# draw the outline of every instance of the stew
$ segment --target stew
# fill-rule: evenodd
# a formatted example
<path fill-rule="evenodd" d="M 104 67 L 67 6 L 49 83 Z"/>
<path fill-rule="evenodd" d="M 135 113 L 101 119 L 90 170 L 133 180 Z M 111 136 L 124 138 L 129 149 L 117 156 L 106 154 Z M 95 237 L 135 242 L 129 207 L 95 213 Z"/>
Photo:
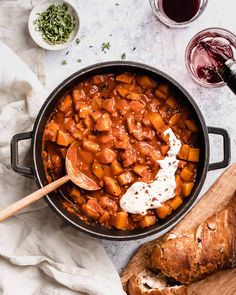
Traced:
<path fill-rule="evenodd" d="M 63 207 L 69 212 L 75 214 L 84 221 L 91 224 L 98 223 L 106 227 L 131 230 L 135 228 L 143 228 L 151 226 L 160 219 L 164 219 L 180 206 L 191 193 L 195 182 L 200 154 L 198 134 L 199 129 L 190 111 L 176 96 L 168 84 L 159 83 L 148 76 L 142 76 L 131 73 L 124 73 L 120 74 L 112 74 L 96 75 L 78 84 L 58 102 L 46 125 L 44 132 L 42 154 L 46 176 L 49 183 L 65 174 L 65 159 L 68 148 L 72 142 L 78 141 L 79 145 L 78 153 L 80 160 L 78 164 L 81 171 L 98 183 L 101 189 L 97 191 L 86 191 L 77 187 L 71 182 L 63 186 L 63 192 L 66 197 L 62 202 Z M 173 196 L 156 206 L 150 205 L 147 210 L 139 213 L 125 209 L 125 202 L 121 203 L 122 197 L 128 198 L 127 192 L 138 182 L 152 185 L 161 169 L 160 162 L 168 158 L 175 157 L 174 182 Z M 166 133 L 168 129 L 172 131 L 176 141 L 178 140 L 181 144 L 176 157 L 171 152 L 170 138 Z M 145 199 L 145 193 L 140 197 Z"/>

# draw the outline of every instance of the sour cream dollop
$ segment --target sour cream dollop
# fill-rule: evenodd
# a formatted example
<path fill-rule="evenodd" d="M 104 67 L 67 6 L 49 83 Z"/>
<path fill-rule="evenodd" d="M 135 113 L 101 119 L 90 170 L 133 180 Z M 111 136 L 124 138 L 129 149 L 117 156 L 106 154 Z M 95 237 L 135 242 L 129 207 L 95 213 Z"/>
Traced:
<path fill-rule="evenodd" d="M 148 209 L 154 209 L 160 207 L 162 202 L 164 202 L 174 197 L 174 193 L 176 186 L 175 177 L 175 173 L 177 169 L 179 162 L 176 157 L 181 147 L 181 142 L 175 135 L 171 128 L 168 128 L 164 133 L 165 136 L 169 136 L 169 142 L 170 148 L 168 152 L 166 157 L 162 160 L 158 160 L 160 168 L 156 176 L 154 181 L 150 183 L 138 182 L 132 184 L 120 200 L 120 206 L 124 211 L 135 214 L 140 214 L 145 215 Z"/>

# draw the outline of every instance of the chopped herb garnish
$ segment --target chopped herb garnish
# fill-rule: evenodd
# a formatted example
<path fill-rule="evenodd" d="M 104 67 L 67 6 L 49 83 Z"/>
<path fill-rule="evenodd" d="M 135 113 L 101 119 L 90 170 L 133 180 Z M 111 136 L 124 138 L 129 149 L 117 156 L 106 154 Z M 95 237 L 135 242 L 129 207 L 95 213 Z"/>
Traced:
<path fill-rule="evenodd" d="M 82 63 L 80 62 L 83 60 L 79 59 L 77 61 L 78 63 Z"/>
<path fill-rule="evenodd" d="M 77 43 L 75 44 L 79 44 L 81 40 L 79 39 L 81 38 L 76 38 L 75 42 Z"/>
<path fill-rule="evenodd" d="M 110 86 L 108 85 L 110 84 L 106 83 L 102 85 L 101 84 L 101 89 L 102 91 L 108 88 Z"/>
<path fill-rule="evenodd" d="M 67 56 L 69 53 L 69 51 L 67 51 L 66 54 Z"/>
<path fill-rule="evenodd" d="M 136 47 L 133 47 L 132 51 L 135 51 L 136 49 Z"/>
<path fill-rule="evenodd" d="M 122 60 L 126 59 L 126 53 L 122 53 L 121 58 Z"/>
<path fill-rule="evenodd" d="M 66 65 L 67 63 L 66 59 L 65 61 L 64 59 L 62 62 L 62 65 Z"/>
<path fill-rule="evenodd" d="M 104 41 L 102 44 L 102 51 L 106 53 L 105 49 L 109 50 L 111 46 L 110 43 L 110 42 L 105 43 Z"/>
<path fill-rule="evenodd" d="M 91 46 L 90 44 L 89 48 L 93 48 L 92 44 Z"/>
<path fill-rule="evenodd" d="M 32 23 L 36 25 L 36 31 L 41 32 L 43 40 L 44 40 L 48 43 L 53 45 L 66 43 L 69 39 L 76 26 L 76 22 L 74 18 L 69 14 L 67 4 L 57 5 L 51 4 L 47 10 L 41 13 L 38 13 L 38 18 Z"/>

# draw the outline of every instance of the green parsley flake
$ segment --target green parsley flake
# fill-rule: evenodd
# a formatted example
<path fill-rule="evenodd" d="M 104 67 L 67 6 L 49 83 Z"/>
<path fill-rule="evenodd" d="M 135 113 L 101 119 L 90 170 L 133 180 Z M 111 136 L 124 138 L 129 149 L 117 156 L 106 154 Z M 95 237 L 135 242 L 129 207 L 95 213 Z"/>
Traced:
<path fill-rule="evenodd" d="M 110 42 L 105 43 L 104 41 L 102 44 L 102 51 L 106 53 L 105 49 L 109 50 L 111 46 L 110 43 Z"/>
<path fill-rule="evenodd" d="M 74 18 L 69 14 L 67 4 L 57 5 L 51 4 L 47 10 L 41 13 L 38 13 L 38 18 L 32 23 L 36 26 L 36 30 L 40 32 L 42 35 L 43 40 L 52 45 L 66 43 L 69 39 L 76 26 L 76 22 Z"/>
<path fill-rule="evenodd" d="M 126 58 L 126 53 L 122 53 L 121 58 L 123 60 L 127 59 Z"/>
<path fill-rule="evenodd" d="M 66 59 L 65 61 L 64 59 L 62 62 L 62 65 L 66 65 L 67 63 Z"/>
<path fill-rule="evenodd" d="M 81 63 L 82 59 L 78 59 L 77 62 L 80 63 Z"/>
<path fill-rule="evenodd" d="M 76 38 L 75 42 L 76 40 L 76 44 L 79 44 L 81 40 L 79 39 L 81 38 Z"/>

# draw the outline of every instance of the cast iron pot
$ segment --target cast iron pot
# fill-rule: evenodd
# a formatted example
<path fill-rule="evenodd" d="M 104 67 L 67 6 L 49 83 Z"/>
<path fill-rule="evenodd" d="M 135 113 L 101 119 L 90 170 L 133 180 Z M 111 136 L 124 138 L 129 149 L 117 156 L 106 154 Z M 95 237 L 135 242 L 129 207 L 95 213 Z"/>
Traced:
<path fill-rule="evenodd" d="M 208 171 L 223 168 L 229 164 L 230 158 L 230 140 L 227 131 L 220 128 L 210 127 L 206 127 L 204 119 L 198 107 L 189 93 L 178 83 L 173 79 L 164 73 L 152 67 L 134 62 L 116 61 L 97 64 L 78 71 L 61 83 L 49 96 L 43 105 L 36 119 L 32 132 L 26 132 L 17 134 L 12 138 L 11 147 L 11 158 L 13 170 L 24 175 L 33 175 L 39 187 L 46 186 L 47 182 L 43 166 L 43 162 L 41 157 L 42 141 L 43 132 L 47 121 L 58 101 L 62 96 L 73 88 L 78 82 L 82 81 L 95 74 L 116 73 L 127 71 L 147 75 L 159 81 L 168 83 L 183 103 L 189 107 L 200 127 L 200 131 L 201 157 L 195 186 L 191 194 L 179 208 L 163 221 L 159 221 L 151 227 L 143 229 L 137 229 L 130 231 L 124 231 L 105 228 L 99 225 L 88 225 L 72 214 L 70 214 L 62 207 L 61 203 L 63 196 L 60 190 L 49 194 L 45 198 L 51 208 L 66 221 L 77 229 L 98 237 L 106 239 L 123 240 L 137 239 L 157 233 L 161 235 L 180 221 L 193 205 L 196 200 L 205 180 Z M 223 137 L 223 161 L 209 164 L 209 133 L 217 134 Z M 32 167 L 23 167 L 19 165 L 18 148 L 18 141 L 31 139 L 32 157 Z"/>

